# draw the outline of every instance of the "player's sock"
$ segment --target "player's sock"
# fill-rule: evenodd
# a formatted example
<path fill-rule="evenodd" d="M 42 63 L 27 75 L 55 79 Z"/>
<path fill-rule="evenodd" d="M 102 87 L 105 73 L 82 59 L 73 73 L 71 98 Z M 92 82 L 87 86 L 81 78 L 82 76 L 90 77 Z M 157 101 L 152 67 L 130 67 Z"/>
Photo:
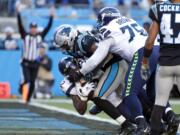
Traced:
<path fill-rule="evenodd" d="M 161 131 L 161 127 L 160 124 L 161 126 L 161 121 L 162 115 L 164 111 L 165 107 L 164 106 L 154 105 L 154 106 L 151 117 L 151 124 L 150 122 L 151 130 L 151 135 L 159 135 Z"/>
<path fill-rule="evenodd" d="M 143 116 L 142 107 L 142 106 L 138 98 L 135 94 L 131 94 L 133 95 L 130 95 L 124 98 L 123 101 L 125 103 L 126 107 L 128 107 L 129 110 L 134 118 L 136 118 L 138 116 Z"/>
<path fill-rule="evenodd" d="M 119 113 L 119 112 L 109 101 L 98 98 L 94 98 L 93 100 L 96 105 L 102 110 L 109 115 L 109 116 L 115 120 L 120 116 L 122 115 Z"/>
<path fill-rule="evenodd" d="M 132 122 L 134 122 L 133 118 L 131 117 L 131 113 L 129 109 L 123 101 L 122 103 L 117 106 L 117 108 L 119 111 L 124 117 Z"/>

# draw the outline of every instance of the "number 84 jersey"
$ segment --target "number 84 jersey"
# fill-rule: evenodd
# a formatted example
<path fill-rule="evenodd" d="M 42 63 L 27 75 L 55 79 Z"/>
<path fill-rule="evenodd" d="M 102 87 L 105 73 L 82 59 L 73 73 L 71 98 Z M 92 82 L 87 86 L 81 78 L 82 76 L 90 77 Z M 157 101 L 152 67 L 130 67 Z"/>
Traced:
<path fill-rule="evenodd" d="M 172 4 L 174 3 L 169 2 L 165 2 L 163 3 L 159 3 L 152 6 L 149 13 L 149 16 L 152 20 L 157 22 L 158 23 L 160 28 L 159 32 L 160 38 L 160 56 L 159 60 L 160 65 L 166 65 L 168 66 L 173 65 L 180 64 L 180 23 L 180 3 Z"/>
<path fill-rule="evenodd" d="M 113 53 L 120 55 L 120 56 L 128 61 L 131 61 L 135 52 L 137 52 L 140 48 L 144 47 L 146 39 L 147 39 L 147 34 L 145 30 L 141 26 L 137 24 L 137 22 L 132 19 L 130 19 L 125 17 L 121 17 L 111 21 L 109 24 L 104 26 L 100 28 L 100 31 L 102 39 L 105 39 L 110 37 L 114 39 L 114 44 L 110 46 L 109 50 L 112 54 Z"/>

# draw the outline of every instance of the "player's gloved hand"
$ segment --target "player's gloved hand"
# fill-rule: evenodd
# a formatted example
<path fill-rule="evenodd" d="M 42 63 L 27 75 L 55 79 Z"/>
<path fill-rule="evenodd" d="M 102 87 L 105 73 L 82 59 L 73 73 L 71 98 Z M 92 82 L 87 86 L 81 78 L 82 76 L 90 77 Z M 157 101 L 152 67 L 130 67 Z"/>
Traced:
<path fill-rule="evenodd" d="M 77 70 L 71 69 L 69 72 L 68 79 L 72 82 L 76 82 L 80 80 L 82 76 L 83 76 L 79 70 Z"/>
<path fill-rule="evenodd" d="M 60 86 L 61 90 L 68 96 L 70 96 L 72 90 L 75 89 L 75 84 L 71 82 L 66 78 L 63 78 L 65 79 L 61 81 Z"/>
<path fill-rule="evenodd" d="M 141 78 L 146 81 L 147 81 L 150 76 L 150 72 L 148 60 L 143 59 L 142 61 L 141 70 Z"/>
<path fill-rule="evenodd" d="M 82 101 L 87 101 L 88 99 L 89 94 L 93 91 L 95 90 L 96 86 L 95 84 L 91 82 L 92 83 L 87 83 L 83 86 L 82 87 L 80 83 L 76 83 L 76 88 L 78 95 Z"/>

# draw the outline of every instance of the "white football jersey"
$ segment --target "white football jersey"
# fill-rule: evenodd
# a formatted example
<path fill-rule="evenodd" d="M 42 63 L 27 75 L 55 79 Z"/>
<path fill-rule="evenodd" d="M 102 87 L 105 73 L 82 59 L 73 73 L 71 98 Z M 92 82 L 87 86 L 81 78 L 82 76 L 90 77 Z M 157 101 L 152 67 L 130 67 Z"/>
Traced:
<path fill-rule="evenodd" d="M 107 39 L 105 38 L 112 37 L 115 41 L 115 43 L 114 44 L 110 46 L 109 50 L 112 54 L 113 53 L 120 55 L 123 58 L 129 61 L 131 61 L 135 52 L 139 49 L 143 47 L 147 38 L 147 33 L 144 29 L 144 28 L 137 24 L 137 22 L 131 19 L 125 17 L 121 17 L 113 20 L 107 25 L 103 26 L 100 30 L 102 39 Z"/>

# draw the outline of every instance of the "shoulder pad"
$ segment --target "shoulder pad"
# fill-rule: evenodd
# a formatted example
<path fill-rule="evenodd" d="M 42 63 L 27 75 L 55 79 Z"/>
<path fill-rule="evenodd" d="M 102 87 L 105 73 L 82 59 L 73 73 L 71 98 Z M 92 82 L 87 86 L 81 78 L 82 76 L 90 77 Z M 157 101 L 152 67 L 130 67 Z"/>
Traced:
<path fill-rule="evenodd" d="M 87 34 L 82 34 L 79 36 L 77 41 L 78 43 L 79 50 L 85 55 L 89 55 L 89 50 L 91 47 L 96 41 L 95 37 L 92 36 L 92 35 L 85 33 Z"/>

